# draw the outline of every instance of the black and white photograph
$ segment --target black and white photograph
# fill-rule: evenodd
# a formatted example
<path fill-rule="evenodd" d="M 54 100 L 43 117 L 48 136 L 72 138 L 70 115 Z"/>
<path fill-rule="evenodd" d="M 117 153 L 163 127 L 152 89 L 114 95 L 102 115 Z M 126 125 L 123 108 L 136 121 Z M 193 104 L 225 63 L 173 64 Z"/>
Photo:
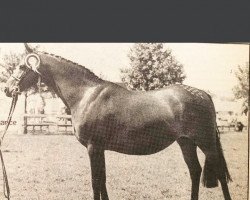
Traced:
<path fill-rule="evenodd" d="M 0 101 L 1 105 L 0 120 L 0 156 L 1 160 L 0 181 L 0 199 L 17 200 L 196 200 L 248 200 L 249 170 L 249 57 L 250 44 L 246 43 L 91 43 L 20 43 L 0 43 Z"/>

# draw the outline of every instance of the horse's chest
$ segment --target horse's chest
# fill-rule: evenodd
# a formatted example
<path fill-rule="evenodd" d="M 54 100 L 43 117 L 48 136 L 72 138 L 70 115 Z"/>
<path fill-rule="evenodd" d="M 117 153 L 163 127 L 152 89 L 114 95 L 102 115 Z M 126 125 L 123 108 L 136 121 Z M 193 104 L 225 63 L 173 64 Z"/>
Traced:
<path fill-rule="evenodd" d="M 100 141 L 105 140 L 106 135 L 109 130 L 107 130 L 108 124 L 103 120 L 101 120 L 97 119 L 97 115 L 96 114 L 96 119 L 93 119 L 93 114 L 91 115 L 87 115 L 85 116 L 81 115 L 74 117 L 72 117 L 73 125 L 75 130 L 75 134 L 77 138 L 82 144 L 86 146 L 90 141 L 96 140 Z"/>

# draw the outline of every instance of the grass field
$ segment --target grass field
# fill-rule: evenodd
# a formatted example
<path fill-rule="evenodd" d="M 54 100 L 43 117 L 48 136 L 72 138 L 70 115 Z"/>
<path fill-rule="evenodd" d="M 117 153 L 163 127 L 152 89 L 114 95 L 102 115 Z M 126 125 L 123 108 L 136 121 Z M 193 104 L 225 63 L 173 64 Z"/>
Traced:
<path fill-rule="evenodd" d="M 74 200 L 78 199 L 85 200 L 92 200 L 92 194 L 89 162 L 86 150 L 76 139 L 74 136 L 64 135 L 22 135 L 8 134 L 5 139 L 3 147 L 5 161 L 10 184 L 12 200 Z M 109 194 L 111 200 L 140 200 L 144 199 L 149 200 L 159 200 L 163 199 L 176 200 L 186 200 L 190 199 L 190 195 L 191 183 L 187 166 L 184 162 L 179 146 L 175 143 L 162 152 L 148 156 L 130 156 L 108 151 L 106 153 L 107 175 L 107 187 Z M 229 186 L 233 200 L 247 200 L 248 174 L 248 136 L 246 132 L 242 133 L 235 133 L 225 133 L 221 135 L 221 140 L 225 155 L 233 180 Z M 205 200 L 216 200 L 223 199 L 221 188 L 219 187 L 211 189 L 205 188 L 201 185 L 200 190 L 200 199 Z M 204 160 L 203 154 L 199 151 L 200 164 L 203 166 Z M 0 182 L 0 199 L 4 199 L 1 192 L 2 180 L 2 176 Z"/>

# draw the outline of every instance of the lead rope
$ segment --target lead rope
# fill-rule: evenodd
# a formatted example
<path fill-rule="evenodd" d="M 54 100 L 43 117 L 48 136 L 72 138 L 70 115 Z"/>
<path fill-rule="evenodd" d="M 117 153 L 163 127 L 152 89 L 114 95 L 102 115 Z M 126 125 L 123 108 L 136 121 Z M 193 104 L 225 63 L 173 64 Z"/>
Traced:
<path fill-rule="evenodd" d="M 38 78 L 38 87 L 39 93 L 41 96 L 41 74 Z"/>
<path fill-rule="evenodd" d="M 9 113 L 6 126 L 5 125 L 5 129 L 0 139 L 0 156 L 2 165 L 3 179 L 3 190 L 5 198 L 8 198 L 6 199 L 10 200 L 10 190 L 8 180 L 7 174 L 6 170 L 2 153 L 2 145 L 4 137 L 7 131 L 10 124 L 15 107 L 18 99 L 18 95 L 16 94 L 15 93 L 12 99 L 11 107 Z"/>

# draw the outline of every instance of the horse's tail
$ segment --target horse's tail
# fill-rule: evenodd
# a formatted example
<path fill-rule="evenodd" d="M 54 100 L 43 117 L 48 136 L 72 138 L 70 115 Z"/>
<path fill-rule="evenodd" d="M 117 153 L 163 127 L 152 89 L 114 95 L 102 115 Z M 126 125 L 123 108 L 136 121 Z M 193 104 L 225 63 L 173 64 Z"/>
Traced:
<path fill-rule="evenodd" d="M 219 158 L 219 164 L 221 168 L 220 171 L 221 173 L 219 175 L 224 178 L 225 178 L 227 182 L 232 181 L 232 179 L 228 169 L 226 161 L 224 156 L 223 151 L 221 144 L 219 135 L 220 133 L 218 127 L 216 129 L 216 138 L 217 150 Z"/>
<path fill-rule="evenodd" d="M 213 156 L 214 158 L 212 160 L 206 157 L 205 164 L 203 172 L 203 183 L 205 187 L 210 188 L 217 187 L 218 185 L 218 179 L 221 178 L 226 180 L 227 182 L 232 181 L 226 162 L 223 152 L 221 144 L 219 135 L 220 133 L 217 126 L 216 131 L 216 141 L 217 155 Z"/>

